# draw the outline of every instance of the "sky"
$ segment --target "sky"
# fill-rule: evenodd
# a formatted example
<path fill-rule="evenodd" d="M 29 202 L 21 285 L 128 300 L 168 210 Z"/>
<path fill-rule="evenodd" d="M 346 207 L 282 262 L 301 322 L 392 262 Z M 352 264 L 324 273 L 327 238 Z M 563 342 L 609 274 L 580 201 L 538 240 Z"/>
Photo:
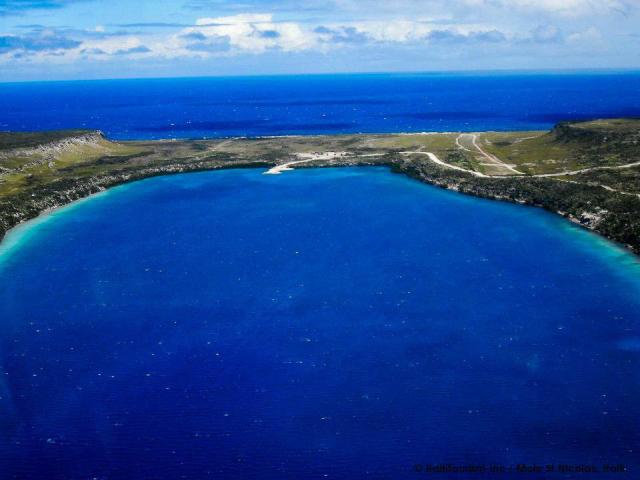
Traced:
<path fill-rule="evenodd" d="M 237 0 L 0 0 L 0 81 L 18 81 L 150 77 L 327 73 L 489 70 L 598 69 L 640 68 L 640 0 Z"/>

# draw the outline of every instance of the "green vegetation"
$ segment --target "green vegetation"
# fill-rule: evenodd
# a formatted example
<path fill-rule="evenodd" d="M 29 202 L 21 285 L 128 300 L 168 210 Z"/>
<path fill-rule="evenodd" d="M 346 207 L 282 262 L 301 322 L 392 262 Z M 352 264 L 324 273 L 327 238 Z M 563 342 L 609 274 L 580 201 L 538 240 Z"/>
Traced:
<path fill-rule="evenodd" d="M 618 166 L 640 161 L 640 119 L 613 119 L 576 123 L 562 122 L 549 132 L 525 132 L 491 133 L 482 134 L 483 148 L 495 155 L 505 162 L 516 165 L 519 170 L 529 174 L 556 173 L 566 171 L 572 171 L 585 168 Z"/>
<path fill-rule="evenodd" d="M 93 165 L 106 158 L 122 158 L 142 153 L 138 147 L 110 142 L 96 132 L 73 131 L 69 132 L 19 133 L 12 139 L 11 134 L 5 133 L 0 134 L 0 197 L 18 193 L 29 185 L 49 183 L 60 178 L 65 170 L 83 165 Z"/>
<path fill-rule="evenodd" d="M 569 180 L 587 184 L 603 185 L 614 190 L 623 191 L 634 194 L 640 195 L 640 166 L 635 167 L 620 169 L 597 170 L 588 172 L 578 175 L 563 178 Z"/>
<path fill-rule="evenodd" d="M 155 175 L 220 168 L 268 167 L 291 162 L 296 168 L 353 165 L 387 165 L 398 171 L 429 183 L 475 195 L 539 206 L 561 214 L 584 226 L 625 244 L 640 254 L 640 120 L 617 119 L 577 123 L 562 122 L 549 132 L 486 132 L 475 134 L 455 134 L 340 135 L 330 136 L 248 138 L 186 141 L 113 142 L 104 138 L 100 132 L 78 131 L 31 133 L 0 133 L 0 239 L 9 228 L 46 210 L 72 201 L 113 185 Z"/>
<path fill-rule="evenodd" d="M 0 132 L 0 150 L 5 150 L 9 149 L 34 147 L 45 144 L 59 141 L 71 137 L 94 133 L 93 131 L 79 130 L 65 130 L 63 131 L 33 132 Z"/>
<path fill-rule="evenodd" d="M 571 159 L 571 148 L 567 145 L 556 141 L 553 135 L 542 132 L 510 132 L 506 133 L 488 133 L 480 136 L 485 150 L 501 159 L 505 162 L 514 165 L 519 170 L 528 174 L 553 173 L 564 170 L 573 170 L 581 167 Z"/>

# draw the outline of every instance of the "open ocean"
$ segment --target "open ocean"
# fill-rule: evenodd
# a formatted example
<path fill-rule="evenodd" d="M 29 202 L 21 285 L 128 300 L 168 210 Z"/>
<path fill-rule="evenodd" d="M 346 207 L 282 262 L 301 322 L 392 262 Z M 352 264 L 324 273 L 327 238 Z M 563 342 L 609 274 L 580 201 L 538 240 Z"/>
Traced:
<path fill-rule="evenodd" d="M 0 84 L 0 129 L 25 131 L 76 128 L 100 129 L 113 139 L 143 139 L 310 134 L 440 131 L 467 131 L 547 129 L 560 120 L 603 117 L 640 116 L 640 72 L 630 73 L 561 74 L 383 74 L 252 77 L 55 82 Z"/>
<path fill-rule="evenodd" d="M 640 478 L 640 264 L 637 258 L 609 242 L 541 209 L 480 199 L 428 186 L 380 167 L 299 170 L 265 176 L 262 169 L 242 169 L 156 177 L 116 187 L 18 227 L 0 245 L 0 479 L 407 479 Z M 0 85 L 0 129 L 98 128 L 114 139 L 400 131 L 547 128 L 559 119 L 630 115 L 640 112 L 640 76 L 636 74 L 550 75 L 385 75 L 69 82 Z M 600 473 L 521 474 L 508 469 L 517 464 L 594 465 Z M 414 469 L 429 464 L 506 466 L 501 474 L 428 474 Z M 603 464 L 624 465 L 628 473 L 603 474 Z"/>

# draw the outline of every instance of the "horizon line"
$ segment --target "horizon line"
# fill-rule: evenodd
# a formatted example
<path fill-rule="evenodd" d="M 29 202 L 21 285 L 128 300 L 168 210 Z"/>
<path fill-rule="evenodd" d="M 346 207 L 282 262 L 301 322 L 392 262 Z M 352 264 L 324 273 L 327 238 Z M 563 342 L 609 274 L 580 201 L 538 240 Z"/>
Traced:
<path fill-rule="evenodd" d="M 246 78 L 300 77 L 345 76 L 372 75 L 461 75 L 524 75 L 531 74 L 551 75 L 592 74 L 640 74 L 640 67 L 583 67 L 579 68 L 565 68 L 495 69 L 448 70 L 380 71 L 336 72 L 309 72 L 287 73 L 255 74 L 234 74 L 200 75 L 152 76 L 128 77 L 82 78 L 74 79 L 23 80 L 0 80 L 0 85 L 35 83 L 61 83 L 84 82 L 119 81 L 201 79 Z"/>

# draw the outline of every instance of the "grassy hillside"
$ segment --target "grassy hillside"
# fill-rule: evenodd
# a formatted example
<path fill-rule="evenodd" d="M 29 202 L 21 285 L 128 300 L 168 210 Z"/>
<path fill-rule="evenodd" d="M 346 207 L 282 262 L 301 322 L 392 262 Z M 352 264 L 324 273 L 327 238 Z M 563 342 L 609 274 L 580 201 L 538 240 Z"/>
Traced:
<path fill-rule="evenodd" d="M 0 151 L 18 148 L 26 148 L 33 147 L 62 140 L 71 137 L 94 133 L 87 130 L 65 130 L 61 131 L 35 132 L 12 132 L 0 131 Z"/>
<path fill-rule="evenodd" d="M 613 119 L 584 122 L 562 122 L 549 132 L 525 132 L 487 133 L 482 135 L 483 143 L 487 150 L 504 161 L 515 165 L 522 171 L 529 174 L 555 173 L 593 167 L 625 165 L 640 160 L 640 119 Z"/>
<path fill-rule="evenodd" d="M 100 132 L 75 130 L 71 131 L 32 133 L 21 133 L 11 134 L 4 132 L 0 134 L 0 197 L 17 193 L 30 185 L 47 183 L 56 180 L 65 175 L 65 170 L 83 165 L 95 165 L 98 160 L 106 158 L 125 158 L 142 152 L 140 147 L 107 141 Z"/>

